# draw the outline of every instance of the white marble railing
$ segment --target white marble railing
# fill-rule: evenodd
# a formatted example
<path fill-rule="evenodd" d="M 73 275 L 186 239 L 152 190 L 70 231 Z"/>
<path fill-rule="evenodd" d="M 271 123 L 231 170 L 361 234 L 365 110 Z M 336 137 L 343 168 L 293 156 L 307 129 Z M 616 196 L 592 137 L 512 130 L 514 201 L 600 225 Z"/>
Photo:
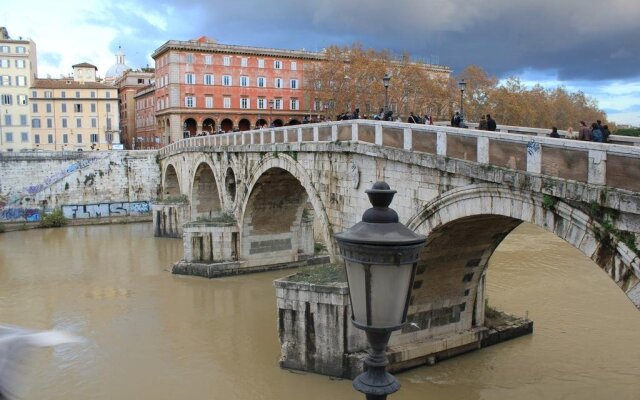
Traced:
<path fill-rule="evenodd" d="M 162 157 L 185 150 L 193 151 L 205 147 L 256 145 L 307 142 L 362 142 L 409 151 L 418 151 L 540 174 L 575 180 L 593 184 L 604 185 L 640 191 L 640 147 L 617 144 L 589 142 L 545 137 L 549 131 L 543 129 L 500 126 L 500 132 L 494 132 L 437 125 L 427 125 L 367 120 L 351 120 L 282 127 L 189 138 L 178 141 L 159 150 Z M 607 160 L 611 161 L 611 168 L 607 169 Z"/>

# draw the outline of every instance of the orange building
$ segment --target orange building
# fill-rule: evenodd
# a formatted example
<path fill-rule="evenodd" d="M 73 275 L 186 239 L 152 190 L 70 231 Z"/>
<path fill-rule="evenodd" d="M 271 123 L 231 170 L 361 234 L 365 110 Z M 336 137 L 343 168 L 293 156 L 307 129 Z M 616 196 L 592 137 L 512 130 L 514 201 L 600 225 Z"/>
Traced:
<path fill-rule="evenodd" d="M 205 37 L 189 41 L 167 41 L 151 55 L 155 62 L 155 100 L 157 129 L 163 146 L 184 137 L 223 131 L 244 130 L 265 126 L 295 125 L 301 122 L 305 116 L 313 113 L 313 103 L 305 81 L 305 71 L 309 71 L 315 62 L 322 60 L 322 53 L 262 48 L 219 44 Z"/>
<path fill-rule="evenodd" d="M 152 149 L 161 147 L 160 138 L 157 131 L 155 112 L 155 89 L 153 85 L 149 85 L 139 89 L 134 96 L 135 102 L 135 137 L 132 138 L 131 149 Z"/>

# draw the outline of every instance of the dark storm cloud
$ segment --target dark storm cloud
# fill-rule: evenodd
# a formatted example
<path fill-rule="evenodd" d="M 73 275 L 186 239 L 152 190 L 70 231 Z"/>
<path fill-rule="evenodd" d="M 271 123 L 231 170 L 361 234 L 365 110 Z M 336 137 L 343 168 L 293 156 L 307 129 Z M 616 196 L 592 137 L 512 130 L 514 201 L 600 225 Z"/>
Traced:
<path fill-rule="evenodd" d="M 326 0 L 315 2 L 299 0 L 227 0 L 182 2 L 170 0 L 140 1 L 143 8 L 172 14 L 165 32 L 142 29 L 145 41 L 160 43 L 172 39 L 186 40 L 205 35 L 224 43 L 295 49 L 319 50 L 332 44 L 347 45 L 358 41 L 367 47 L 386 48 L 398 53 L 406 51 L 417 57 L 438 56 L 441 64 L 449 65 L 458 72 L 468 65 L 476 64 L 492 74 L 502 77 L 528 69 L 556 71 L 560 80 L 588 80 L 621 79 L 638 76 L 637 66 L 640 62 L 640 2 L 635 0 L 529 0 L 525 1 L 503 0 L 398 0 L 391 2 L 364 0 Z"/>

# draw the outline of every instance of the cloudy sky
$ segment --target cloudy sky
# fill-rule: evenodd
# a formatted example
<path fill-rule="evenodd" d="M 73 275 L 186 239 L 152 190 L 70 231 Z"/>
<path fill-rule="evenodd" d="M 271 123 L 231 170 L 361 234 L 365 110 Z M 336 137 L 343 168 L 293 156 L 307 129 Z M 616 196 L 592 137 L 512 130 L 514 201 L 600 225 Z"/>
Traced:
<path fill-rule="evenodd" d="M 205 35 L 221 43 L 292 49 L 320 50 L 332 44 L 349 45 L 355 42 L 378 49 L 386 48 L 398 53 L 407 51 L 416 57 L 452 67 L 454 75 L 473 63 L 499 78 L 518 76 L 528 84 L 539 83 L 546 87 L 564 86 L 573 91 L 581 90 L 598 101 L 599 106 L 607 112 L 610 120 L 640 126 L 640 0 L 327 0 L 317 1 L 293 0 L 109 0 L 23 0 L 19 1 L 1 0 L 0 26 L 6 26 L 12 38 L 29 37 L 37 43 L 39 77 L 69 75 L 73 63 L 88 62 L 96 65 L 101 77 L 115 61 L 115 53 L 120 45 L 126 55 L 126 64 L 135 68 L 153 64 L 150 54 L 167 40 L 189 40 Z"/>

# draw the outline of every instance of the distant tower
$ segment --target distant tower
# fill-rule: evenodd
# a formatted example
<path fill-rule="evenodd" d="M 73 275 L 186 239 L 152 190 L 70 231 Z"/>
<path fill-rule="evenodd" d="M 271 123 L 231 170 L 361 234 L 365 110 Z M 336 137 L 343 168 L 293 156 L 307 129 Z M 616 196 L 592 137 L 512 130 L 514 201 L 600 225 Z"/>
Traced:
<path fill-rule="evenodd" d="M 120 45 L 116 54 L 116 63 L 109 68 L 106 73 L 105 78 L 105 83 L 113 85 L 118 78 L 122 76 L 125 72 L 131 68 L 125 64 L 125 55 Z"/>

